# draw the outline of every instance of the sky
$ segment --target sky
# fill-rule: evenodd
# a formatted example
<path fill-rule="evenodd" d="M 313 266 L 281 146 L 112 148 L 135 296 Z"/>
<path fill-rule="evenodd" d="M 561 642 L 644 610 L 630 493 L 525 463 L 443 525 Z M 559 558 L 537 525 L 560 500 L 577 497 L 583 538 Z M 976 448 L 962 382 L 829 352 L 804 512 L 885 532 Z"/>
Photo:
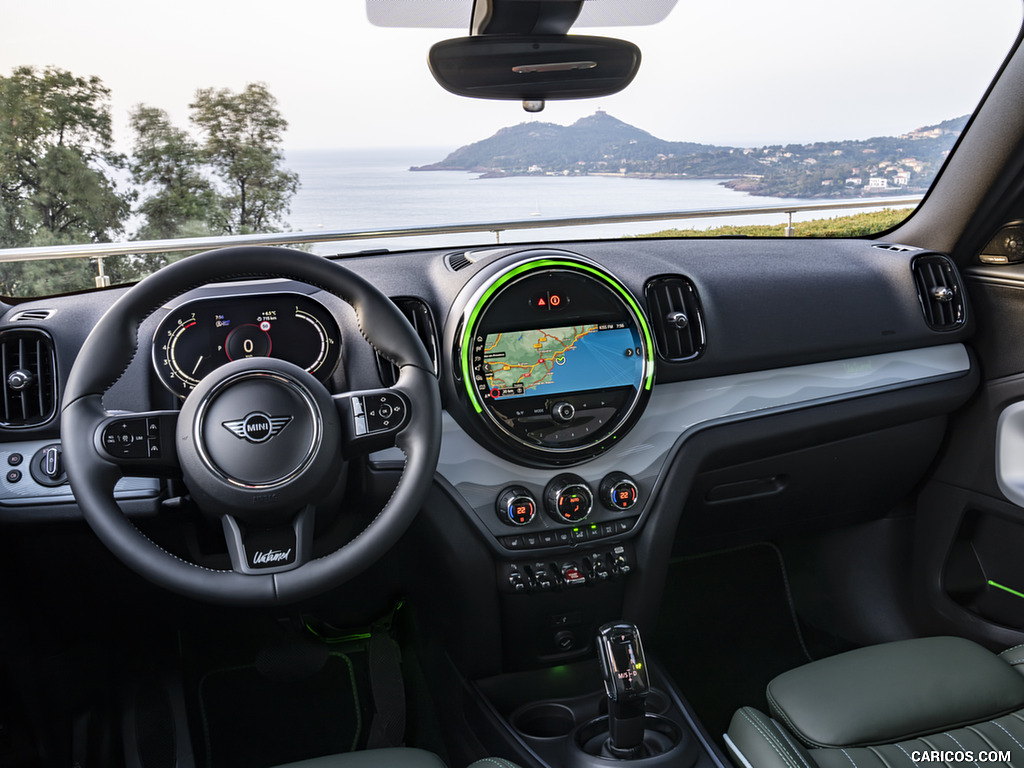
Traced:
<path fill-rule="evenodd" d="M 622 93 L 594 100 L 549 103 L 540 115 L 528 115 L 517 102 L 489 102 L 452 96 L 433 81 L 425 61 L 432 43 L 466 33 L 457 29 L 401 29 L 370 26 L 361 0 L 175 0 L 163 3 L 116 0 L 56 0 L 46 3 L 0 0 L 0 75 L 19 65 L 55 65 L 79 75 L 98 75 L 111 90 L 116 136 L 121 150 L 130 150 L 127 112 L 138 103 L 164 108 L 181 127 L 188 127 L 188 104 L 197 87 L 241 89 L 253 80 L 267 83 L 289 124 L 284 143 L 288 150 L 375 147 L 433 147 L 449 149 L 487 137 L 499 128 L 530 120 L 568 124 L 600 108 L 663 139 L 744 146 L 860 138 L 897 134 L 971 112 L 1011 46 L 1021 25 L 1021 0 L 859 0 L 854 4 L 823 0 L 680 0 L 665 22 L 654 26 L 576 30 L 624 37 L 640 46 L 644 59 L 635 81 Z"/>

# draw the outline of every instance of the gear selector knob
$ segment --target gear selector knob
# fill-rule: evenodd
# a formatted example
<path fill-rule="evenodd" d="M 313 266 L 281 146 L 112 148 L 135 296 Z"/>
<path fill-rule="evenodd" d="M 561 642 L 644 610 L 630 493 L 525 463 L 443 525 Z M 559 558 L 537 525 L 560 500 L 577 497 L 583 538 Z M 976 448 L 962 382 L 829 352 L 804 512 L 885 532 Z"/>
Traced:
<path fill-rule="evenodd" d="M 602 675 L 609 700 L 609 737 L 607 748 L 611 755 L 620 759 L 627 759 L 639 756 L 643 746 L 646 709 L 646 700 L 650 692 L 650 680 L 638 629 L 635 625 L 624 622 L 613 622 L 601 626 L 597 633 L 597 646 Z"/>

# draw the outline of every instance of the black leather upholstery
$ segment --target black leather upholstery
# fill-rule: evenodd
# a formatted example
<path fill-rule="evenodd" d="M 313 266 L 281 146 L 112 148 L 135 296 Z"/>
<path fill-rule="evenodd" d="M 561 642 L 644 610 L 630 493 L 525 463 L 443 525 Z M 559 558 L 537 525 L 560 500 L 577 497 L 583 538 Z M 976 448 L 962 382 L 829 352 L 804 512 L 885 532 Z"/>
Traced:
<path fill-rule="evenodd" d="M 447 768 L 435 754 L 423 750 L 408 748 L 387 748 L 329 755 L 286 764 L 276 768 Z"/>
<path fill-rule="evenodd" d="M 771 716 L 750 707 L 741 708 L 733 717 L 725 741 L 737 762 L 747 768 L 925 768 L 934 763 L 948 764 L 950 756 L 970 767 L 1010 753 L 1014 765 L 1024 765 L 1024 674 L 1024 647 L 1017 647 L 997 656 L 969 641 L 956 638 L 927 638 L 864 648 L 797 668 L 774 679 L 767 690 Z"/>
<path fill-rule="evenodd" d="M 276 768 L 446 768 L 445 764 L 434 754 L 423 750 L 408 748 L 387 748 L 331 755 L 290 763 Z M 485 758 L 472 764 L 467 768 L 519 768 L 515 764 L 501 758 Z"/>

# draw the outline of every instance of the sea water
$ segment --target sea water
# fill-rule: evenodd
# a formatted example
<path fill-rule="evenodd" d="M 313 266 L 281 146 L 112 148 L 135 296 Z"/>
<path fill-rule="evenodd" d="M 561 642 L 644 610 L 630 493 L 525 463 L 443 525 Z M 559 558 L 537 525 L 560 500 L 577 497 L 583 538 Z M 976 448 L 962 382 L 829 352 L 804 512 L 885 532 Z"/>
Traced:
<path fill-rule="evenodd" d="M 715 180 L 659 180 L 601 176 L 529 176 L 480 179 L 480 174 L 460 171 L 410 171 L 410 167 L 438 162 L 449 152 L 444 148 L 417 149 L 289 151 L 284 165 L 299 174 L 301 187 L 292 201 L 287 223 L 292 231 L 359 231 L 510 221 L 526 221 L 602 215 L 799 204 L 806 201 L 754 196 L 728 189 Z M 758 215 L 676 221 L 636 222 L 501 232 L 501 243 L 567 239 L 614 238 L 652 232 L 674 227 L 701 229 L 726 224 L 779 224 L 786 220 L 782 214 Z M 326 254 L 373 248 L 398 248 L 494 244 L 498 236 L 488 231 L 428 237 L 378 238 L 313 246 L 316 252 Z M 803 218 L 828 216 L 819 212 Z"/>

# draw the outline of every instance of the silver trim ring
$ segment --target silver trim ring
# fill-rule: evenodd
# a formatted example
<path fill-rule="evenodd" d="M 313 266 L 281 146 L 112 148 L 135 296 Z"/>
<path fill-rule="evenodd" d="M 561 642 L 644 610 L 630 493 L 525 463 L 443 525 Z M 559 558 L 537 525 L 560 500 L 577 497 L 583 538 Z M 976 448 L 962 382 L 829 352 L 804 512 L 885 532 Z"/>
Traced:
<path fill-rule="evenodd" d="M 486 402 L 481 403 L 481 413 L 485 414 L 498 437 L 509 441 L 517 447 L 546 456 L 557 457 L 585 454 L 580 461 L 592 458 L 594 452 L 619 435 L 619 430 L 631 418 L 646 395 L 644 383 L 650 373 L 652 352 L 642 332 L 644 323 L 650 324 L 649 320 L 640 317 L 619 293 L 593 276 L 567 265 L 551 266 L 541 265 L 525 271 L 508 282 L 489 298 L 480 311 L 472 330 L 476 333 L 496 299 L 512 287 L 543 272 L 563 272 L 588 278 L 599 288 L 608 292 L 621 306 L 632 321 L 633 329 L 639 336 L 638 342 L 643 350 L 643 367 L 633 397 L 614 424 L 608 423 L 600 427 L 601 437 L 573 447 L 545 446 L 523 438 L 512 433 Z M 602 273 L 628 292 L 624 283 L 602 265 L 573 252 L 556 250 L 534 251 L 527 257 L 509 263 L 505 268 L 488 279 L 473 294 L 463 310 L 460 328 L 465 328 L 490 289 L 510 272 L 533 262 L 552 260 L 574 262 Z M 472 351 L 460 348 L 456 362 L 457 370 L 461 371 L 462 357 L 469 354 L 472 369 Z M 554 394 L 553 397 L 567 397 L 576 393 L 571 391 Z M 461 331 L 458 337 L 461 344 Z"/>
<path fill-rule="evenodd" d="M 216 384 L 205 396 L 197 408 L 193 424 L 192 437 L 201 462 L 212 473 L 224 482 L 239 488 L 258 490 L 278 488 L 290 482 L 306 470 L 312 462 L 321 443 L 323 432 L 321 411 L 306 389 L 293 379 L 277 371 L 257 370 L 237 373 Z M 242 380 L 261 377 L 269 378 L 289 388 L 299 396 L 306 406 L 311 419 L 313 429 L 308 450 L 298 466 L 286 475 L 267 483 L 246 483 L 230 476 L 218 467 L 207 453 L 202 436 L 208 406 L 219 393 Z"/>

